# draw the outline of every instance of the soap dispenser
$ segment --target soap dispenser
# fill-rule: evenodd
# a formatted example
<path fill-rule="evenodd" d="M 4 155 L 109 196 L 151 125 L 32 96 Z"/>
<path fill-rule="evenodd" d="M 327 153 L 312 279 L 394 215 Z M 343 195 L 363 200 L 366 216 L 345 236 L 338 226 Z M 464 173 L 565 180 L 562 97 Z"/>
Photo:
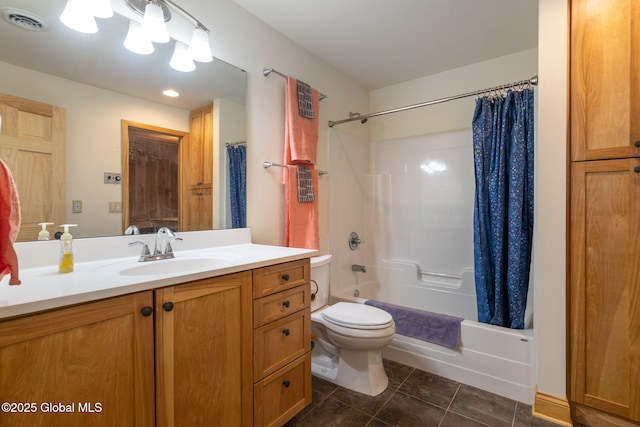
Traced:
<path fill-rule="evenodd" d="M 41 241 L 49 240 L 50 238 L 50 234 L 47 229 L 47 225 L 51 225 L 55 223 L 49 222 L 43 222 L 38 224 L 41 225 L 42 229 L 39 233 L 38 236 L 38 240 Z"/>
<path fill-rule="evenodd" d="M 72 245 L 72 236 L 69 232 L 69 227 L 77 226 L 77 224 L 64 224 L 60 226 L 65 230 L 60 239 L 61 243 L 61 254 L 59 266 L 59 273 L 66 273 L 73 272 L 74 268 L 73 254 Z"/>

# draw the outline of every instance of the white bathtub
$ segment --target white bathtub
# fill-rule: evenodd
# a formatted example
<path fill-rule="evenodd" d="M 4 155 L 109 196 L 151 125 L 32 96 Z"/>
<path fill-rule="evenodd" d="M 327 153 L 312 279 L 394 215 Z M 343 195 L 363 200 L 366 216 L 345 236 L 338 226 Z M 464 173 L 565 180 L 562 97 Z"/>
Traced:
<path fill-rule="evenodd" d="M 378 264 L 376 273 L 383 285 L 372 282 L 332 291 L 332 303 L 339 301 L 354 301 L 362 303 L 369 299 L 465 318 L 461 328 L 461 346 L 456 350 L 398 334 L 390 345 L 383 350 L 383 357 L 528 404 L 533 403 L 535 393 L 533 329 L 515 330 L 479 323 L 468 318 L 477 319 L 474 290 L 469 289 L 469 279 L 473 285 L 472 272 L 463 273 L 462 283 L 449 283 L 446 279 L 438 283 L 422 276 L 408 284 L 389 284 L 383 279 L 392 279 L 394 268 L 388 270 Z M 353 295 L 357 289 L 359 297 Z"/>

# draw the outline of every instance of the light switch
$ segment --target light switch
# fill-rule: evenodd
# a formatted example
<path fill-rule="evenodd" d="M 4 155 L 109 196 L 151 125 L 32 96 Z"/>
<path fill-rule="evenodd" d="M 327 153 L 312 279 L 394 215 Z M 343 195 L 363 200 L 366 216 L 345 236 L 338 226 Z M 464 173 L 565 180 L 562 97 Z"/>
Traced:
<path fill-rule="evenodd" d="M 109 213 L 121 213 L 122 211 L 121 202 L 117 202 L 113 201 L 115 202 L 109 202 Z"/>

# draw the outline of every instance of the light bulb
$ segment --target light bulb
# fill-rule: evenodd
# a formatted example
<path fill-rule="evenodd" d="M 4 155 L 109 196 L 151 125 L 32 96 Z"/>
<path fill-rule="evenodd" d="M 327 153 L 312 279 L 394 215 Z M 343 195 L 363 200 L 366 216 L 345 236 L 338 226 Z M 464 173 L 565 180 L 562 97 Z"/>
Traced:
<path fill-rule="evenodd" d="M 165 23 L 163 9 L 158 4 L 150 2 L 145 7 L 145 11 L 142 23 L 142 30 L 145 35 L 150 41 L 158 43 L 167 43 L 170 39 Z"/>
<path fill-rule="evenodd" d="M 66 5 L 59 19 L 63 24 L 72 29 L 79 32 L 90 34 L 96 33 L 98 29 L 94 16 L 90 12 L 86 4 L 83 0 L 67 0 Z"/>
<path fill-rule="evenodd" d="M 178 71 L 185 72 L 190 72 L 196 69 L 195 64 L 189 54 L 187 45 L 180 41 L 176 41 L 173 55 L 170 61 L 170 66 L 174 69 Z"/>
<path fill-rule="evenodd" d="M 193 32 L 191 40 L 188 51 L 192 59 L 201 62 L 211 62 L 213 58 L 212 57 L 209 44 L 208 33 L 200 27 L 196 27 Z"/>
<path fill-rule="evenodd" d="M 126 38 L 123 44 L 129 51 L 139 54 L 145 55 L 150 54 L 154 52 L 154 47 L 152 43 L 145 37 L 141 29 L 141 24 L 133 20 L 131 20 Z"/>

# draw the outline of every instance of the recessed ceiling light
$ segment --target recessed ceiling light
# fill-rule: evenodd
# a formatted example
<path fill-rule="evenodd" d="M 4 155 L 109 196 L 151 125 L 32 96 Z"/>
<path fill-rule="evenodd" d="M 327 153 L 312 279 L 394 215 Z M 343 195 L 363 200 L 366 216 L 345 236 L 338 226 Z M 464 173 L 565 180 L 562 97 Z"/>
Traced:
<path fill-rule="evenodd" d="M 163 93 L 165 96 L 172 97 L 178 97 L 179 95 L 180 94 L 176 91 L 172 89 L 166 89 L 168 90 L 164 90 Z"/>

